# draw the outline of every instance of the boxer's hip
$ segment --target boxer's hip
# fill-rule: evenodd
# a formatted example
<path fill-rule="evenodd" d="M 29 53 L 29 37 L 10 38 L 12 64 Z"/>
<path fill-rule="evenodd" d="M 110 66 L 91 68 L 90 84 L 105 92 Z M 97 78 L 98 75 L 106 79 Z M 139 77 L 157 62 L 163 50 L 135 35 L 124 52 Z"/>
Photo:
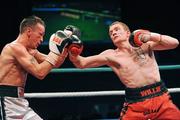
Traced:
<path fill-rule="evenodd" d="M 22 87 L 13 86 L 5 85 L 0 85 L 0 96 L 3 97 L 24 97 L 24 88 Z"/>
<path fill-rule="evenodd" d="M 139 88 L 126 88 L 125 90 L 125 94 L 126 102 L 131 103 L 142 101 L 146 99 L 151 98 L 162 95 L 162 94 L 167 92 L 168 90 L 163 82 L 161 81 L 162 82 L 158 82 L 154 84 L 149 85 Z"/>

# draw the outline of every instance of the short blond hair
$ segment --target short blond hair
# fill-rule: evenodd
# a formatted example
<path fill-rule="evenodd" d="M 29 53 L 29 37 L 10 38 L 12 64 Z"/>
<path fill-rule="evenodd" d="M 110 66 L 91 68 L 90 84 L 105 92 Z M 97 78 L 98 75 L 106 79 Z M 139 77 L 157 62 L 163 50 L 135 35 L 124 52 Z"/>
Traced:
<path fill-rule="evenodd" d="M 113 23 L 109 25 L 109 29 L 112 25 L 118 24 L 122 25 L 124 29 L 124 30 L 129 31 L 130 31 L 129 27 L 124 23 L 119 21 L 117 21 L 113 22 Z"/>

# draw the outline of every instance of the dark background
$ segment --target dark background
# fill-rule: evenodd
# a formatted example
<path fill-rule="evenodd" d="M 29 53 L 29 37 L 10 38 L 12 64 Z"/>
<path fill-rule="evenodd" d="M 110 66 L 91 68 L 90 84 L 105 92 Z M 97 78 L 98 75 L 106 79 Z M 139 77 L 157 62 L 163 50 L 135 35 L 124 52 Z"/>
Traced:
<path fill-rule="evenodd" d="M 18 35 L 19 24 L 22 19 L 27 16 L 34 14 L 32 10 L 34 6 L 39 6 L 46 5 L 50 3 L 52 6 L 44 6 L 47 7 L 57 6 L 64 7 L 69 7 L 77 9 L 101 13 L 105 11 L 110 11 L 106 14 L 108 14 L 120 17 L 120 20 L 128 24 L 132 31 L 136 29 L 142 28 L 147 29 L 151 31 L 169 35 L 174 37 L 180 40 L 180 18 L 179 13 L 180 9 L 178 0 L 173 0 L 169 1 L 159 0 L 144 1 L 142 0 L 138 1 L 128 0 L 106 0 L 108 1 L 100 0 L 50 0 L 16 0 L 12 1 L 5 1 L 1 6 L 1 20 L 0 24 L 1 28 L 1 32 L 0 49 L 7 43 L 15 40 Z M 120 110 L 121 110 L 124 98 L 124 96 L 102 96 L 100 97 L 86 97 L 64 98 L 28 99 L 32 108 L 41 116 L 45 119 L 50 120 L 73 120 L 103 118 L 118 118 Z M 62 92 L 83 91 L 87 91 L 118 90 L 122 90 L 125 88 L 122 84 L 118 79 L 114 73 L 110 72 L 96 72 L 91 73 L 50 73 L 42 82 L 30 75 L 29 74 L 26 87 L 26 92 Z M 180 59 L 179 55 L 180 51 L 179 47 L 175 49 L 167 51 L 160 51 L 156 53 L 157 60 L 159 65 L 169 65 L 180 64 Z M 97 54 L 101 52 L 106 49 L 114 47 L 111 42 L 85 42 L 84 44 L 85 48 L 82 54 L 84 56 L 92 55 Z M 180 87 L 179 73 L 180 71 L 179 69 L 177 70 L 162 70 L 161 72 L 162 78 L 166 84 L 168 88 Z M 180 95 L 176 93 L 172 93 L 172 98 L 175 104 L 180 108 Z M 37 49 L 44 53 L 49 53 L 48 45 L 42 45 Z M 70 68 L 74 67 L 67 59 L 61 68 Z"/>

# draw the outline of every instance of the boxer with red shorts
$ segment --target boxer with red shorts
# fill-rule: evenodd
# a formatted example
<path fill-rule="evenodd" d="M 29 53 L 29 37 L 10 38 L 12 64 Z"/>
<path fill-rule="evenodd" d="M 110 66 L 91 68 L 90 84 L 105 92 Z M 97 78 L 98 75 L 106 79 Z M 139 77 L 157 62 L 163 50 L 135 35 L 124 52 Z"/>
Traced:
<path fill-rule="evenodd" d="M 86 68 L 97 67 L 106 65 L 110 67 L 117 76 L 121 82 L 125 85 L 126 90 L 125 98 L 126 98 L 124 107 L 121 112 L 120 119 L 125 120 L 151 120 L 149 119 L 156 120 L 180 120 L 180 112 L 178 108 L 171 102 L 170 96 L 164 84 L 161 80 L 159 69 L 157 62 L 155 58 L 154 51 L 167 50 L 176 48 L 179 44 L 179 41 L 175 38 L 168 35 L 164 35 L 157 33 L 151 32 L 147 30 L 140 29 L 136 30 L 131 33 L 129 28 L 126 24 L 122 22 L 117 21 L 112 23 L 109 27 L 109 35 L 112 41 L 117 48 L 113 49 L 109 49 L 105 50 L 99 54 L 85 57 L 80 55 L 69 54 L 69 58 L 76 67 L 81 69 Z"/>
<path fill-rule="evenodd" d="M 139 88 L 126 88 L 125 91 L 125 98 L 126 102 L 125 102 L 122 110 L 120 115 L 120 119 L 125 120 L 168 120 L 179 120 L 180 118 L 180 113 L 177 107 L 174 105 L 168 92 L 168 90 L 163 82 L 157 82 L 157 83 L 149 85 Z"/>

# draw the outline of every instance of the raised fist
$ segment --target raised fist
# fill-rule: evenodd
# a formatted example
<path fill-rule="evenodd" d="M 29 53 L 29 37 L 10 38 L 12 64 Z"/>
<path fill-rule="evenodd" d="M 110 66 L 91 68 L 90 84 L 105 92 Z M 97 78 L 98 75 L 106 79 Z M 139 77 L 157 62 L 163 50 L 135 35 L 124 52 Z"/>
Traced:
<path fill-rule="evenodd" d="M 138 29 L 140 30 L 136 30 L 132 32 L 129 39 L 129 43 L 134 47 L 139 47 L 144 43 L 145 43 L 150 40 L 150 31 L 146 30 Z"/>

